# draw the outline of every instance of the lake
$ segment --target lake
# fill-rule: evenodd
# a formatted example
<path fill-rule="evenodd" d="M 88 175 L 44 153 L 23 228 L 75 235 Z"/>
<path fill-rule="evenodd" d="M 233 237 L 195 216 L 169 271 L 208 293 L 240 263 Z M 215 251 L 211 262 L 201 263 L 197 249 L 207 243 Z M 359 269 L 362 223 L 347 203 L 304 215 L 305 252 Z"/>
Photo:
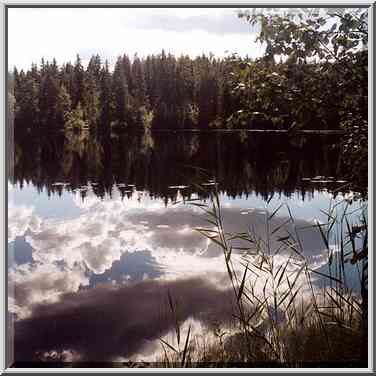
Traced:
<path fill-rule="evenodd" d="M 151 134 L 135 133 L 99 138 L 88 134 L 16 135 L 14 149 L 14 159 L 8 184 L 8 277 L 10 322 L 14 336 L 9 339 L 14 347 L 14 359 L 21 364 L 38 364 L 43 361 L 62 362 L 103 362 L 152 361 L 162 354 L 161 340 L 174 341 L 174 324 L 170 317 L 169 296 L 178 303 L 180 323 L 190 323 L 196 334 L 204 332 L 216 325 L 229 326 L 233 312 L 231 287 L 222 248 L 199 232 L 196 228 L 214 228 L 201 205 L 210 206 L 213 193 L 218 194 L 225 231 L 231 233 L 251 231 L 266 238 L 266 218 L 278 208 L 269 221 L 275 230 L 269 247 L 276 249 L 288 226 L 298 231 L 305 257 L 311 267 L 323 271 L 328 260 L 328 252 L 316 223 L 326 223 L 328 207 L 349 197 L 348 186 L 341 166 L 339 135 L 333 135 L 268 135 L 237 132 L 204 134 L 184 132 L 155 132 Z M 239 239 L 234 246 L 234 260 L 240 262 L 249 244 Z M 280 264 L 290 256 L 283 251 L 275 257 Z M 318 289 L 323 285 L 322 277 L 313 282 Z M 294 222 L 283 227 L 291 212 Z M 356 201 L 351 207 L 357 208 L 362 204 Z"/>

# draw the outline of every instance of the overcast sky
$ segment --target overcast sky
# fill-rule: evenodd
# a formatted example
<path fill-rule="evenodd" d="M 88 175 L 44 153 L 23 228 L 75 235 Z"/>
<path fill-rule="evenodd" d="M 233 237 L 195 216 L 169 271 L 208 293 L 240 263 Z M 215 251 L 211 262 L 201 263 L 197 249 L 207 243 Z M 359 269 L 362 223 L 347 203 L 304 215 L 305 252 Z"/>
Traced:
<path fill-rule="evenodd" d="M 49 59 L 56 58 L 59 64 L 69 61 L 74 61 L 77 53 L 81 55 L 85 63 L 94 54 L 99 53 L 101 57 L 109 59 L 112 64 L 117 56 L 126 53 L 132 57 L 136 52 L 139 56 L 159 53 L 164 49 L 177 55 L 188 54 L 193 57 L 199 54 L 212 52 L 217 56 L 224 56 L 229 53 L 236 52 L 243 56 L 248 55 L 254 57 L 261 55 L 261 46 L 254 41 L 256 34 L 249 24 L 237 17 L 237 9 L 223 9 L 217 8 L 197 9 L 162 9 L 142 8 L 66 9 L 26 9 L 9 8 L 9 17 L 9 69 L 15 65 L 19 68 L 29 68 L 32 62 L 39 63 L 41 58 Z"/>

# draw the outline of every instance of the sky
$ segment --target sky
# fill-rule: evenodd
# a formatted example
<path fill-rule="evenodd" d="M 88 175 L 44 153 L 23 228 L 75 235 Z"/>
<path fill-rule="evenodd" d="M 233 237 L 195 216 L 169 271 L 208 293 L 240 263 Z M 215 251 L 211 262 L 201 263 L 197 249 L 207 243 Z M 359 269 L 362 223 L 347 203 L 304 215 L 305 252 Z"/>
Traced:
<path fill-rule="evenodd" d="M 215 55 L 222 57 L 235 52 L 242 56 L 258 57 L 263 53 L 259 43 L 255 42 L 256 32 L 245 20 L 237 18 L 237 9 L 226 8 L 168 8 L 164 9 L 140 8 L 125 8 L 81 9 L 65 8 L 58 9 L 28 8 L 9 8 L 8 23 L 9 69 L 15 65 L 20 69 L 28 69 L 32 63 L 39 63 L 42 57 L 50 61 L 54 56 L 59 64 L 69 61 L 73 62 L 79 53 L 85 64 L 92 54 L 99 54 L 112 65 L 118 56 L 126 53 L 131 57 L 136 53 L 141 57 L 151 54 L 158 54 L 163 49 L 176 55 L 188 54 L 192 57 L 211 52 Z"/>

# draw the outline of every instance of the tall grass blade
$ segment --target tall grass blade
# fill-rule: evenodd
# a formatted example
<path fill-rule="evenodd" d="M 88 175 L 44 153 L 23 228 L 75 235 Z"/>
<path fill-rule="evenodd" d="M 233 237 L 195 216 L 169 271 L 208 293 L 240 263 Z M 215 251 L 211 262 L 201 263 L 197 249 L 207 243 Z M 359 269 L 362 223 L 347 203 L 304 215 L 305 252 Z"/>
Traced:
<path fill-rule="evenodd" d="M 284 228 L 287 224 L 291 222 L 291 219 L 289 219 L 287 220 L 280 225 L 278 226 L 273 230 L 272 229 L 271 235 L 273 235 L 277 232 L 282 228 Z"/>
<path fill-rule="evenodd" d="M 298 288 L 295 292 L 287 305 L 285 310 L 287 311 L 290 306 L 294 300 L 295 300 L 296 296 L 300 290 L 300 288 Z"/>
<path fill-rule="evenodd" d="M 317 222 L 317 226 L 319 230 L 321 237 L 324 243 L 327 250 L 329 250 L 329 242 L 326 235 L 325 234 L 322 228 L 323 224 L 322 226 L 321 224 Z"/>
<path fill-rule="evenodd" d="M 237 299 L 238 303 L 241 298 L 243 293 L 243 292 L 245 284 L 247 271 L 248 269 L 248 264 L 244 270 L 243 278 L 242 279 L 239 289 Z"/>
<path fill-rule="evenodd" d="M 276 215 L 283 205 L 283 203 L 279 205 L 268 218 L 270 220 Z"/>
<path fill-rule="evenodd" d="M 190 324 L 188 331 L 186 339 L 185 344 L 183 351 L 182 360 L 182 364 L 183 368 L 185 366 L 186 356 L 188 351 L 190 334 L 191 329 L 191 325 Z"/>
<path fill-rule="evenodd" d="M 327 278 L 336 282 L 340 284 L 342 284 L 342 281 L 339 279 L 329 275 L 325 274 L 313 269 L 307 269 L 311 272 L 319 275 L 323 277 Z"/>
<path fill-rule="evenodd" d="M 167 346 L 176 353 L 178 353 L 180 352 L 171 345 L 167 342 L 165 341 L 161 338 L 158 339 L 163 343 L 163 344 Z"/>

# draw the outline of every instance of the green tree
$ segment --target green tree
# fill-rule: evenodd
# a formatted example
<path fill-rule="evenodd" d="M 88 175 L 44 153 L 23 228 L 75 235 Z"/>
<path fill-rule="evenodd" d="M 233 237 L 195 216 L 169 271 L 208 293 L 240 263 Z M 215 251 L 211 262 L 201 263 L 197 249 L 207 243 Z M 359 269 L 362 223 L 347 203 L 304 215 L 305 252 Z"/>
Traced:
<path fill-rule="evenodd" d="M 16 69 L 15 69 L 13 74 L 15 78 L 14 91 L 14 95 L 16 102 L 16 116 L 18 123 L 23 124 L 23 129 L 31 129 L 36 126 L 37 126 L 39 118 L 39 85 L 37 81 L 33 76 L 31 72 L 27 72 L 26 75 L 22 70 L 19 75 Z"/>
<path fill-rule="evenodd" d="M 244 18 L 253 25 L 259 24 L 261 28 L 257 40 L 266 46 L 265 56 L 269 57 L 274 61 L 281 57 L 288 59 L 285 67 L 280 64 L 268 66 L 251 64 L 240 70 L 237 90 L 247 92 L 250 86 L 255 87 L 260 91 L 255 93 L 258 99 L 264 98 L 268 101 L 273 101 L 269 94 L 277 91 L 287 101 L 291 102 L 291 115 L 304 127 L 305 112 L 314 113 L 328 128 L 335 120 L 339 124 L 343 121 L 345 113 L 363 113 L 363 118 L 367 111 L 367 54 L 368 32 L 367 9 L 299 9 L 278 14 L 262 11 L 242 12 L 238 15 Z M 261 108 L 267 112 L 269 117 L 274 116 L 269 114 L 270 108 Z M 334 118 L 327 115 L 336 114 Z M 254 97 L 250 95 L 252 101 Z"/>
<path fill-rule="evenodd" d="M 55 60 L 51 63 L 42 61 L 41 78 L 39 94 L 39 109 L 40 113 L 39 124 L 43 127 L 47 127 L 52 130 L 56 130 L 59 124 L 58 113 L 58 106 L 60 87 L 59 83 L 58 70 L 57 65 Z"/>
<path fill-rule="evenodd" d="M 83 103 L 85 101 L 84 82 L 84 77 L 85 73 L 80 56 L 77 53 L 76 60 L 73 70 L 72 85 L 72 90 L 71 94 L 73 107 L 77 106 L 79 102 Z"/>
<path fill-rule="evenodd" d="M 97 129 L 100 113 L 100 89 L 99 91 L 100 75 L 101 65 L 99 56 L 97 55 L 91 58 L 84 76 L 84 89 L 85 95 L 84 108 L 85 118 L 92 129 Z"/>
<path fill-rule="evenodd" d="M 265 56 L 275 61 L 281 58 L 287 58 L 286 63 L 264 65 L 260 62 L 248 62 L 244 65 L 240 64 L 235 74 L 235 91 L 242 100 L 242 106 L 232 120 L 242 119 L 247 121 L 257 112 L 262 112 L 268 120 L 274 120 L 278 123 L 283 123 L 285 111 L 291 122 L 295 121 L 298 127 L 306 127 L 317 121 L 321 128 L 343 128 L 347 134 L 344 138 L 345 162 L 348 166 L 352 180 L 364 187 L 367 167 L 367 147 L 365 141 L 367 139 L 368 93 L 368 12 L 366 8 L 349 9 L 303 9 L 278 14 L 255 10 L 242 12 L 238 15 L 254 25 L 259 24 L 261 28 L 257 40 L 266 45 Z M 272 107 L 278 111 L 273 112 Z"/>
<path fill-rule="evenodd" d="M 115 123 L 118 127 L 122 128 L 126 128 L 129 124 L 130 118 L 130 96 L 126 76 L 122 62 L 122 58 L 119 57 L 115 65 L 114 71 L 112 79 L 112 91 L 114 102 L 114 117 Z"/>
<path fill-rule="evenodd" d="M 99 130 L 106 133 L 110 130 L 110 123 L 112 118 L 113 108 L 112 92 L 111 90 L 112 82 L 112 78 L 109 69 L 109 65 L 107 60 L 102 68 L 100 76 L 100 125 Z"/>

